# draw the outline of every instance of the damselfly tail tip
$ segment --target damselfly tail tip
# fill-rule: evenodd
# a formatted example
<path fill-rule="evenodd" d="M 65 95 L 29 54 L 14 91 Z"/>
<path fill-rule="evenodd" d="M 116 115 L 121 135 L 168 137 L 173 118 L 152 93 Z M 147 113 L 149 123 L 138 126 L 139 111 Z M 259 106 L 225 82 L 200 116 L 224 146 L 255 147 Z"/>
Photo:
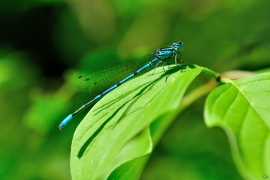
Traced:
<path fill-rule="evenodd" d="M 61 124 L 58 126 L 60 131 L 61 130 L 63 129 L 63 126 Z"/>
<path fill-rule="evenodd" d="M 59 125 L 59 130 L 63 130 L 64 126 L 65 128 L 66 123 L 67 122 L 63 120 Z"/>
<path fill-rule="evenodd" d="M 68 115 L 59 125 L 59 128 L 61 131 L 72 118 L 72 114 Z"/>

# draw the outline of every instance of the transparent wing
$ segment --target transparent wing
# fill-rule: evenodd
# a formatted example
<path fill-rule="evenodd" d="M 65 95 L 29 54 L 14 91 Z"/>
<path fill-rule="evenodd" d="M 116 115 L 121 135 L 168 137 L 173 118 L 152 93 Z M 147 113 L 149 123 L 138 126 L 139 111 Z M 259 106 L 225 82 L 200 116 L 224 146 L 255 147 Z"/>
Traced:
<path fill-rule="evenodd" d="M 122 62 L 112 67 L 104 68 L 105 69 L 96 73 L 84 73 L 78 77 L 77 86 L 80 90 L 86 91 L 91 94 L 95 94 L 100 93 L 108 88 L 112 86 L 131 74 L 132 74 L 137 70 L 151 61 L 155 58 L 155 55 L 156 54 L 152 53 L 147 55 L 136 58 L 130 59 Z M 154 68 L 152 67 L 153 68 L 148 68 L 150 69 Z"/>

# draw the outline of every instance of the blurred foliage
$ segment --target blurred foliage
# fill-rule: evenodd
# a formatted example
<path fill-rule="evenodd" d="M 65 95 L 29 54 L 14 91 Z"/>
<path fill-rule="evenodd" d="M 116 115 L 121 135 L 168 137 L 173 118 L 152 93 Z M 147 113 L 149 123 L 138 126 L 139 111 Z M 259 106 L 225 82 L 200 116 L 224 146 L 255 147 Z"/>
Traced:
<path fill-rule="evenodd" d="M 89 69 L 97 71 L 103 67 L 110 66 L 118 61 L 132 55 L 136 55 L 169 45 L 174 41 L 181 40 L 185 43 L 185 48 L 182 58 L 184 62 L 197 64 L 211 68 L 219 72 L 235 69 L 254 71 L 270 67 L 269 34 L 270 2 L 261 0 L 242 0 L 238 1 L 230 0 L 175 0 L 171 1 L 159 0 L 136 1 L 104 0 L 51 1 L 45 0 L 26 1 L 2 0 L 0 4 L 0 109 L 1 120 L 0 133 L 0 179 L 70 179 L 69 166 L 70 147 L 73 133 L 84 113 L 80 114 L 62 133 L 58 129 L 58 125 L 63 117 L 90 99 L 87 93 L 78 93 L 71 79 L 76 77 L 72 74 Z M 142 179 L 241 179 L 232 160 L 228 140 L 224 132 L 220 128 L 207 129 L 203 122 L 203 109 L 204 98 L 193 105 L 177 118 L 156 148 L 142 175 Z M 206 77 L 201 76 L 192 87 L 207 81 Z"/>

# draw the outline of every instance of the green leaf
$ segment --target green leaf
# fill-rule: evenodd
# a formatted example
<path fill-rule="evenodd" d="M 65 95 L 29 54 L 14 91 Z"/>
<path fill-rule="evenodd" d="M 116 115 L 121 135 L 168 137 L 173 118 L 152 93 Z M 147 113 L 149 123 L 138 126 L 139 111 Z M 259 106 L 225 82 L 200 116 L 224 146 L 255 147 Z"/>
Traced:
<path fill-rule="evenodd" d="M 169 76 L 166 83 L 162 68 L 157 68 L 156 72 L 153 76 L 151 71 L 133 79 L 114 90 L 100 100 L 90 111 L 78 127 L 74 135 L 71 152 L 71 169 L 72 179 L 104 179 L 112 173 L 110 177 L 115 177 L 117 174 L 119 180 L 123 176 L 129 177 L 134 177 L 134 173 L 139 174 L 144 164 L 144 157 L 152 151 L 152 143 L 147 129 L 150 124 L 162 115 L 177 108 L 186 89 L 196 76 L 201 72 L 201 68 L 190 65 L 186 66 L 181 66 L 171 66 L 166 72 Z M 128 166 L 131 167 L 130 171 L 126 170 Z M 119 172 L 126 172 L 125 175 Z"/>
<path fill-rule="evenodd" d="M 128 142 L 123 148 L 119 154 L 117 158 L 117 162 L 121 158 L 124 163 L 112 171 L 109 176 L 108 179 L 139 179 L 139 177 L 143 169 L 143 168 L 147 161 L 150 156 L 150 154 L 160 138 L 164 132 L 170 124 L 175 118 L 175 116 L 179 114 L 179 108 L 176 109 L 178 110 L 171 112 L 167 113 L 156 119 L 150 126 L 150 132 L 148 127 L 137 136 Z M 132 156 L 132 148 L 136 150 L 135 146 L 137 146 L 137 149 L 144 150 L 142 151 L 136 151 L 137 157 L 136 159 L 136 156 Z M 125 150 L 124 152 L 123 154 L 123 149 Z M 128 159 L 129 161 L 126 160 Z"/>
<path fill-rule="evenodd" d="M 116 159 L 115 164 L 120 164 L 120 166 L 113 170 L 110 174 L 108 178 L 109 179 L 138 179 L 141 172 L 145 163 L 149 156 L 147 156 L 151 153 L 153 145 L 152 142 L 149 128 L 147 128 L 144 130 L 138 135 L 134 138 L 129 141 L 121 150 L 119 154 Z"/>
<path fill-rule="evenodd" d="M 229 137 L 233 157 L 238 169 L 244 178 L 245 179 L 262 179 L 263 174 L 270 175 L 270 132 L 269 134 L 270 125 L 270 73 L 266 73 L 246 78 L 237 80 L 221 86 L 215 89 L 208 97 L 206 103 L 204 115 L 205 115 L 205 122 L 208 127 L 218 126 L 223 128 Z"/>

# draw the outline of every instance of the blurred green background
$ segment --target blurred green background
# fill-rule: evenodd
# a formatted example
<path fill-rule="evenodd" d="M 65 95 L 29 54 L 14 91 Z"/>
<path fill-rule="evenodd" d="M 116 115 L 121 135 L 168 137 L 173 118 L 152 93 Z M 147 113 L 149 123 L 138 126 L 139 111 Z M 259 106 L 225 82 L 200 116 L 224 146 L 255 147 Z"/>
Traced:
<path fill-rule="evenodd" d="M 91 98 L 87 93 L 78 93 L 74 85 L 72 72 L 90 70 L 96 71 L 116 63 L 126 57 L 152 51 L 158 48 L 170 45 L 175 41 L 182 40 L 185 44 L 182 58 L 185 63 L 192 63 L 207 67 L 219 72 L 223 72 L 235 69 L 254 71 L 269 67 L 270 63 L 270 22 L 270 2 L 263 0 L 173 0 L 169 1 L 161 0 L 141 0 L 137 1 L 107 0 L 34 0 L 30 1 L 2 0 L 0 4 L 0 141 L 0 179 L 43 179 L 71 179 L 69 167 L 69 159 L 70 149 L 73 133 L 86 112 L 81 114 L 62 131 L 58 131 L 58 124 L 63 118 Z M 205 97 L 195 103 L 179 116 L 167 131 L 156 148 L 142 175 L 142 179 L 192 179 L 197 180 L 226 179 L 242 179 L 238 173 L 232 159 L 228 139 L 222 129 L 217 128 L 209 129 L 205 127 L 202 114 Z M 201 76 L 193 83 L 193 88 L 208 81 L 209 76 Z"/>

